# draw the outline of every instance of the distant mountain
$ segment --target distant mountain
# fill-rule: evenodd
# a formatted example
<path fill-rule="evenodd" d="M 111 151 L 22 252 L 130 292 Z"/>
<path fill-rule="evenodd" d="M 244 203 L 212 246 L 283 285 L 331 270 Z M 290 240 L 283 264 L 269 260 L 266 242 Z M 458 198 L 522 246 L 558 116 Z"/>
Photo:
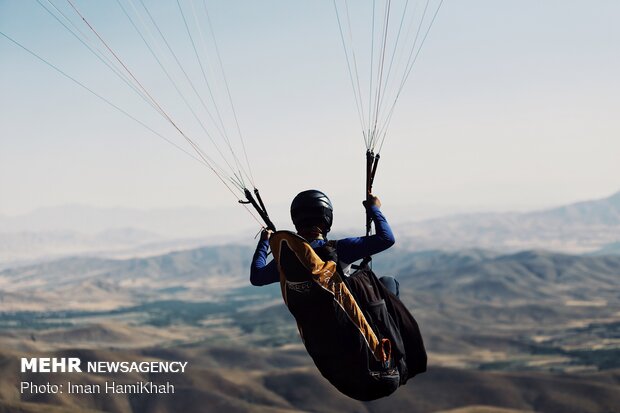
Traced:
<path fill-rule="evenodd" d="M 406 263 L 398 270 L 403 286 L 415 291 L 426 291 L 462 299 L 470 299 L 482 302 L 498 302 L 507 304 L 514 301 L 537 302 L 555 300 L 559 302 L 587 300 L 594 297 L 598 300 L 616 301 L 616 292 L 620 287 L 620 256 L 587 257 L 539 251 L 525 251 L 514 254 L 482 257 L 478 260 L 465 258 L 459 254 L 436 253 L 434 263 L 422 256 L 418 258 L 419 254 L 414 254 L 411 264 Z M 423 266 L 419 264 L 420 259 L 428 264 Z"/>
<path fill-rule="evenodd" d="M 478 248 L 509 251 L 515 251 L 527 249 L 542 249 L 575 253 L 592 252 L 607 244 L 620 241 L 620 192 L 604 199 L 577 203 L 547 210 L 525 213 L 484 213 L 453 216 L 400 225 L 396 228 L 400 243 L 410 249 L 433 249 L 456 250 L 464 248 Z"/>
<path fill-rule="evenodd" d="M 620 241 L 604 245 L 603 247 L 591 253 L 593 255 L 620 255 Z"/>
<path fill-rule="evenodd" d="M 0 293 L 20 294 L 28 299 L 19 304 L 9 306 L 5 302 L 4 311 L 17 308 L 34 310 L 69 309 L 112 309 L 154 299 L 160 299 L 172 296 L 176 298 L 205 300 L 216 299 L 222 290 L 246 286 L 252 250 L 248 247 L 232 246 L 206 247 L 145 258 L 136 258 L 121 260 L 90 257 L 74 257 L 38 264 L 20 266 L 0 271 Z"/>
<path fill-rule="evenodd" d="M 567 226 L 584 226 L 599 225 L 616 226 L 620 225 L 620 191 L 609 197 L 599 200 L 580 202 L 565 206 L 542 211 L 525 214 L 529 220 L 535 221 L 538 220 L 541 224 L 548 225 L 553 224 Z"/>

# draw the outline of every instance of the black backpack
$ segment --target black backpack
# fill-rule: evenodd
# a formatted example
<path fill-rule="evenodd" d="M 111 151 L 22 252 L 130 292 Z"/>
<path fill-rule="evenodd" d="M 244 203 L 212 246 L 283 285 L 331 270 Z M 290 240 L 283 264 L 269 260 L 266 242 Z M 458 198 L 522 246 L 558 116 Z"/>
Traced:
<path fill-rule="evenodd" d="M 308 352 L 322 375 L 344 394 L 358 400 L 368 401 L 387 396 L 416 374 L 426 371 L 427 358 L 419 328 L 414 318 L 397 297 L 387 290 L 370 269 L 366 268 L 357 271 L 348 278 L 343 275 L 337 263 L 335 244 L 329 243 L 315 251 L 305 239 L 289 231 L 278 231 L 271 236 L 270 243 L 280 274 L 282 294 L 287 307 L 296 320 L 301 337 Z"/>

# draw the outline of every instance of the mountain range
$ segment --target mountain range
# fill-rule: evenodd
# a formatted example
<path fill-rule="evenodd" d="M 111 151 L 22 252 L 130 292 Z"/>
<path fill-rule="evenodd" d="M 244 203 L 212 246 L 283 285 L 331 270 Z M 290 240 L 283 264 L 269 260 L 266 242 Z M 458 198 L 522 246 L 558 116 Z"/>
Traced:
<path fill-rule="evenodd" d="M 293 319 L 283 304 L 278 284 L 257 288 L 248 283 L 249 264 L 253 250 L 252 245 L 224 244 L 220 237 L 204 241 L 221 244 L 197 247 L 190 238 L 184 246 L 150 231 L 126 227 L 90 234 L 52 230 L 60 238 L 66 239 L 64 257 L 9 264 L 6 260 L 0 271 L 0 412 L 113 412 L 117 413 L 170 411 L 199 412 L 282 412 L 305 411 L 378 413 L 399 411 L 449 413 L 616 412 L 620 403 L 620 255 L 618 251 L 620 193 L 609 198 L 543 211 L 520 214 L 482 214 L 451 217 L 396 226 L 398 244 L 373 258 L 373 269 L 380 275 L 395 275 L 400 283 L 400 297 L 419 322 L 429 356 L 429 371 L 414 379 L 389 398 L 364 404 L 339 395 L 318 373 L 303 348 Z M 187 360 L 191 367 L 187 374 L 176 377 L 138 374 L 103 377 L 97 375 L 19 374 L 19 357 L 75 356 L 88 360 Z M 104 378 L 129 382 L 139 380 L 173 380 L 179 393 L 167 396 L 23 395 L 18 392 L 18 381 L 101 383 Z M 25 243 L 7 242 L 4 248 L 50 248 L 54 241 L 34 232 Z M 73 244 L 85 246 L 72 256 Z M 521 250 L 519 245 L 543 246 Z M 423 249 L 441 243 L 440 248 Z"/>
<path fill-rule="evenodd" d="M 490 362 L 509 361 L 526 367 L 537 363 L 537 357 L 523 356 L 539 346 L 557 355 L 569 348 L 575 350 L 586 349 L 596 343 L 600 351 L 613 349 L 620 341 L 613 339 L 616 329 L 620 328 L 620 303 L 616 292 L 620 290 L 620 256 L 580 256 L 539 251 L 504 254 L 478 250 L 455 252 L 434 251 L 414 252 L 396 249 L 374 258 L 373 265 L 376 273 L 395 275 L 400 282 L 402 299 L 419 319 L 433 350 L 444 365 L 477 366 L 484 364 L 476 356 L 476 344 L 483 337 L 496 346 L 497 354 L 484 360 Z M 0 320 L 0 327 L 47 328 L 57 325 L 80 327 L 85 322 L 116 320 L 142 325 L 166 327 L 180 325 L 192 334 L 215 332 L 223 340 L 236 340 L 239 336 L 261 345 L 279 345 L 296 342 L 295 326 L 283 305 L 278 285 L 257 288 L 249 285 L 248 276 L 252 248 L 230 245 L 176 252 L 154 257 L 118 260 L 83 257 L 76 257 L 0 271 L 0 302 L 4 312 Z M 556 368 L 566 368 L 566 360 L 555 361 Z M 519 360 L 512 360 L 512 352 L 523 355 Z M 74 337 L 73 344 L 81 341 Z"/>
<path fill-rule="evenodd" d="M 538 211 L 523 213 L 489 213 L 460 215 L 404 224 L 397 227 L 396 231 L 400 238 L 401 244 L 410 249 L 433 249 L 456 250 L 464 248 L 480 248 L 507 251 L 517 251 L 527 249 L 539 249 L 575 253 L 593 252 L 603 248 L 607 248 L 620 240 L 620 192 L 609 197 L 598 200 L 581 202 L 565 206 Z"/>

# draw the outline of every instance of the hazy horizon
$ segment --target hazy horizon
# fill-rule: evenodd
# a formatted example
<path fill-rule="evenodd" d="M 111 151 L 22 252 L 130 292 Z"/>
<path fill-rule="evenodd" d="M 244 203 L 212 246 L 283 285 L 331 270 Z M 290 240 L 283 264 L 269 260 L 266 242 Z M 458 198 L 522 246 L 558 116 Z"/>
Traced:
<path fill-rule="evenodd" d="M 422 202 L 416 204 L 398 203 L 389 202 L 386 208 L 399 210 L 399 221 L 404 217 L 400 216 L 406 210 L 413 211 L 409 221 L 417 221 L 463 214 L 482 213 L 526 213 L 556 208 L 583 202 L 602 200 L 620 193 L 620 190 L 616 190 L 599 197 L 584 199 L 573 199 L 566 202 L 542 204 L 498 205 L 460 205 L 456 203 L 452 204 L 433 204 Z M 230 208 L 224 205 L 220 206 L 198 205 L 140 206 L 113 204 L 109 205 L 96 205 L 83 202 L 67 202 L 56 204 L 35 206 L 31 209 L 16 213 L 0 210 L 0 217 L 9 218 L 21 217 L 43 211 L 72 208 L 80 208 L 110 210 L 121 209 L 147 212 L 162 211 L 180 211 L 184 210 L 219 211 Z M 274 204 L 268 204 L 273 210 L 277 210 L 279 214 L 285 215 L 289 206 L 289 202 L 281 202 Z M 358 206 L 348 203 L 341 210 L 348 214 L 358 212 L 363 213 L 362 209 Z M 241 210 L 233 205 L 231 209 Z"/>
<path fill-rule="evenodd" d="M 604 199 L 615 194 L 620 191 L 610 191 L 602 196 L 584 199 L 585 198 L 571 199 L 564 202 L 520 204 L 480 204 L 464 205 L 456 203 L 449 204 L 432 204 L 423 201 L 415 204 L 389 202 L 388 208 L 403 209 L 407 208 L 413 210 L 417 215 L 411 217 L 412 221 L 455 215 L 475 213 L 502 213 L 507 212 L 524 213 L 555 208 L 580 202 Z M 152 211 L 193 209 L 210 210 L 220 210 L 224 208 L 234 208 L 236 205 L 230 206 L 222 205 L 216 206 L 193 204 L 165 205 L 140 206 L 125 204 L 96 205 L 78 201 L 71 201 L 62 203 L 47 204 L 34 206 L 30 209 L 17 212 L 0 210 L 0 215 L 8 218 L 22 216 L 45 210 L 79 207 L 98 209 L 128 209 L 148 212 Z M 275 204 L 267 204 L 275 209 L 283 210 L 289 207 L 289 202 L 279 202 Z M 347 204 L 348 212 L 358 207 L 355 205 Z M 360 196 L 360 204 L 362 199 Z"/>

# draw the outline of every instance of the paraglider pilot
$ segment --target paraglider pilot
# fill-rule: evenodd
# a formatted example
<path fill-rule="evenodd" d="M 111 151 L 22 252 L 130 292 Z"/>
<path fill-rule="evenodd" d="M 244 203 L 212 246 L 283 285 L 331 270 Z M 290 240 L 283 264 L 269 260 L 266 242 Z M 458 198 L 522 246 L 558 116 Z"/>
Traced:
<path fill-rule="evenodd" d="M 395 241 L 390 227 L 380 210 L 381 203 L 377 197 L 369 195 L 364 205 L 375 226 L 376 234 L 328 241 L 326 237 L 332 226 L 333 208 L 330 200 L 322 191 L 308 190 L 296 195 L 291 206 L 291 217 L 298 233 L 287 231 L 263 231 L 252 261 L 250 275 L 251 284 L 259 286 L 279 282 L 285 304 L 295 319 L 304 345 L 321 374 L 342 393 L 357 400 L 373 400 L 387 396 L 417 374 L 426 371 L 427 357 L 417 322 L 398 297 L 398 284 L 393 277 L 383 277 L 380 281 L 370 267 L 364 264 L 370 256 L 389 248 Z M 274 259 L 267 264 L 268 249 L 273 252 Z M 353 266 L 354 261 L 364 259 L 361 265 Z"/>

